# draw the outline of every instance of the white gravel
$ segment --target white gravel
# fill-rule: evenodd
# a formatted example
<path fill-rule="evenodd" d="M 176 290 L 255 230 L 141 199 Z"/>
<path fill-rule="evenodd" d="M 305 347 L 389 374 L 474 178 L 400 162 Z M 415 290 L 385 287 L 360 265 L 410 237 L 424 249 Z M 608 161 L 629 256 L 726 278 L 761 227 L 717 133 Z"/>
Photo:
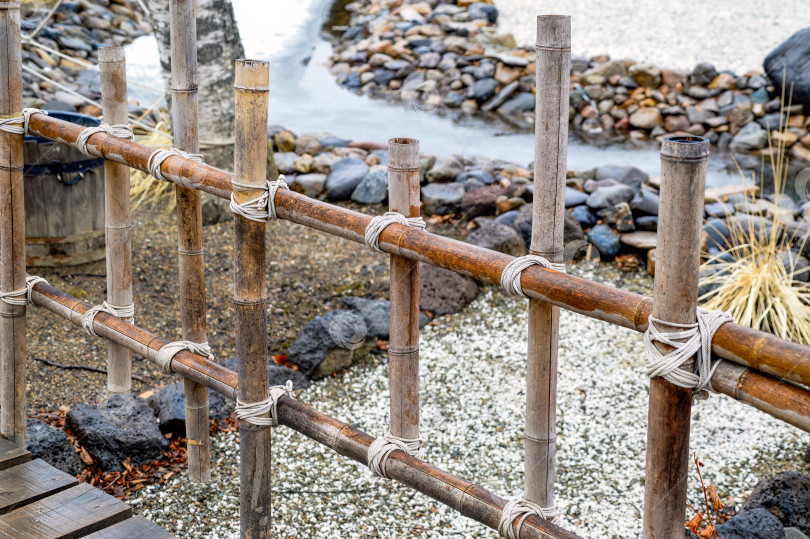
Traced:
<path fill-rule="evenodd" d="M 810 3 L 805 0 L 785 0 L 766 2 L 759 0 L 703 0 L 663 2 L 659 0 L 543 0 L 494 0 L 500 12 L 500 29 L 513 34 L 519 44 L 534 44 L 536 37 L 535 17 L 540 13 L 572 15 L 572 55 L 589 55 L 608 54 L 615 58 L 626 58 L 653 63 L 660 67 L 691 69 L 697 62 L 708 61 L 720 69 L 731 69 L 741 74 L 749 70 L 762 71 L 762 62 L 767 54 L 796 31 L 807 26 L 810 19 Z"/>
<path fill-rule="evenodd" d="M 563 514 L 563 525 L 585 537 L 638 537 L 643 496 L 644 455 L 648 384 L 642 372 L 645 361 L 639 334 L 563 311 L 561 320 L 559 396 L 558 504 Z M 505 496 L 516 497 L 522 494 L 522 429 L 524 418 L 525 388 L 526 304 L 506 297 L 491 287 L 463 312 L 423 331 L 421 370 L 424 432 L 429 436 L 429 462 Z M 397 483 L 376 478 L 366 468 L 339 456 L 283 426 L 273 432 L 274 502 L 273 536 L 282 538 L 387 537 L 496 537 L 496 533 Z M 732 504 L 740 503 L 762 474 L 778 469 L 799 469 L 807 437 L 798 430 L 726 397 L 716 396 L 695 406 L 691 445 L 705 463 L 704 474 Z M 237 435 L 233 433 L 215 437 L 214 483 L 200 488 L 177 476 L 165 487 L 148 487 L 134 503 L 136 509 L 181 537 L 238 537 L 238 490 Z M 372 434 L 382 434 L 386 428 L 387 402 L 386 358 L 377 355 L 352 368 L 346 375 L 314 384 L 301 398 L 321 410 Z M 702 499 L 695 473 L 690 478 L 690 499 L 695 503 Z"/>

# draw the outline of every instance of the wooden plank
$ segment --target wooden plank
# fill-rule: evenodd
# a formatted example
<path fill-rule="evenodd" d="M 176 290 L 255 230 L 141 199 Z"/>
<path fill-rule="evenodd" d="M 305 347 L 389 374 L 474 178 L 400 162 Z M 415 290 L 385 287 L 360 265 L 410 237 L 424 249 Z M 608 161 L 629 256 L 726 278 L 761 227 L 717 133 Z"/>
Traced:
<path fill-rule="evenodd" d="M 128 505 L 85 483 L 78 485 L 0 516 L 0 539 L 19 539 L 35 537 L 39 539 L 72 539 L 84 536 L 132 517 L 132 510 Z"/>
<path fill-rule="evenodd" d="M 141 516 L 137 515 L 131 518 L 87 536 L 86 539 L 169 539 L 175 537 L 156 524 Z"/>
<path fill-rule="evenodd" d="M 0 438 L 0 470 L 4 470 L 32 460 L 29 452 L 23 448 L 17 446 L 12 442 L 4 438 Z"/>
<path fill-rule="evenodd" d="M 78 484 L 77 479 L 53 467 L 40 459 L 36 459 L 0 472 L 0 516 L 25 505 L 32 503 Z"/>

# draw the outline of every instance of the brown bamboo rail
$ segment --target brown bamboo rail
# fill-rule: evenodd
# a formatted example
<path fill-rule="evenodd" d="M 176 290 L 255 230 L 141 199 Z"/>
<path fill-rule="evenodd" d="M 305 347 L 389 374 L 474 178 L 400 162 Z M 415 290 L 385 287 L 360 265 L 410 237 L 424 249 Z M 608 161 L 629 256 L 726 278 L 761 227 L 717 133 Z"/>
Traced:
<path fill-rule="evenodd" d="M 537 21 L 536 65 L 536 87 L 545 89 L 536 93 L 534 182 L 532 231 L 530 253 L 541 256 L 553 263 L 564 263 L 564 244 L 565 190 L 568 131 L 568 89 L 570 82 L 570 16 L 538 16 Z M 544 508 L 555 507 L 554 483 L 555 477 L 558 345 L 559 333 L 559 307 L 537 299 L 530 299 L 529 304 L 528 327 L 528 346 L 524 478 L 526 499 Z"/>
<path fill-rule="evenodd" d="M 132 224 L 130 213 L 130 172 L 128 166 L 105 160 L 105 209 L 107 301 L 113 305 L 126 306 L 133 303 L 131 238 Z M 105 122 L 111 125 L 124 125 L 128 123 L 128 100 L 125 57 L 123 47 L 101 47 L 98 52 L 102 100 Z M 114 393 L 131 391 L 131 351 L 112 342 L 108 346 L 108 371 L 107 384 L 108 390 Z"/>
<path fill-rule="evenodd" d="M 389 359 L 390 422 L 392 435 L 406 439 L 417 439 L 419 435 L 419 314 L 419 295 L 420 291 L 419 262 L 392 254 L 390 258 L 390 329 L 388 353 Z M 391 139 L 389 143 L 389 205 L 391 211 L 398 212 L 408 217 L 420 217 L 419 143 L 413 139 Z"/>
<path fill-rule="evenodd" d="M 0 292 L 7 293 L 25 288 L 26 279 L 23 173 L 23 136 L 0 130 L 0 267 Z M 0 326 L 3 337 L 0 347 L 0 387 L 2 414 L 0 422 L 0 434 L 18 445 L 25 448 L 26 440 L 25 377 L 25 357 L 26 307 L 0 301 Z M 22 116 L 22 84 L 20 34 L 20 4 L 16 2 L 0 3 L 0 64 L 0 118 L 5 119 Z"/>
<path fill-rule="evenodd" d="M 249 220 L 240 215 L 234 215 L 234 308 L 236 347 L 241 401 L 247 403 L 265 401 L 269 391 L 269 374 L 267 360 L 267 341 L 265 268 L 266 264 L 265 223 Z M 235 92 L 235 137 L 234 156 L 235 178 L 244 186 L 234 191 L 234 202 L 242 203 L 258 197 L 266 186 L 267 164 L 267 149 L 266 136 L 269 96 L 269 62 L 239 59 L 236 63 Z M 242 538 L 257 538 L 270 537 L 271 502 L 270 429 L 240 420 L 240 524 Z"/>
<path fill-rule="evenodd" d="M 657 319 L 678 324 L 695 323 L 697 310 L 703 199 L 709 155 L 708 139 L 697 137 L 669 137 L 664 140 L 661 152 L 662 161 L 660 222 L 653 313 Z M 650 379 L 648 418 L 643 536 L 649 539 L 682 536 L 684 532 L 683 520 L 686 509 L 686 493 L 689 468 L 689 448 L 692 390 L 677 386 L 662 378 Z M 667 345 L 655 342 L 656 347 L 665 354 L 673 349 Z M 670 326 L 662 326 L 660 331 L 670 333 L 681 330 Z M 682 368 L 692 370 L 695 358 L 685 363 Z"/>
<path fill-rule="evenodd" d="M 183 340 L 199 343 L 207 342 L 205 274 L 202 229 L 201 192 L 176 184 L 176 209 L 178 233 L 178 272 L 182 335 Z M 171 0 L 169 4 L 172 81 L 172 111 L 174 142 L 176 147 L 191 154 L 199 153 L 196 18 L 194 0 Z M 208 482 L 211 477 L 208 390 L 203 386 L 184 377 L 185 415 L 189 478 L 194 482 Z"/>
<path fill-rule="evenodd" d="M 523 272 L 522 287 L 528 296 L 592 318 L 642 332 L 646 329 L 648 316 L 652 313 L 652 298 L 539 267 L 532 267 Z M 395 224 L 386 228 L 381 234 L 379 246 L 387 252 L 448 269 L 493 284 L 499 284 L 502 271 L 513 257 L 452 239 Z M 715 335 L 712 346 L 713 354 L 768 375 L 810 386 L 810 347 L 779 338 L 774 335 L 735 324 L 731 323 L 722 326 Z M 288 190 L 279 190 L 275 198 L 277 211 L 280 218 L 359 243 L 363 243 L 364 231 L 371 218 L 365 214 L 313 199 Z M 201 190 L 222 198 L 230 198 L 232 173 L 178 157 L 170 157 L 163 165 L 163 175 L 175 183 L 180 177 L 197 183 Z M 151 148 L 101 133 L 92 135 L 88 146 L 91 153 L 145 171 Z M 30 133 L 75 147 L 75 140 L 83 127 L 43 115 L 33 115 L 30 122 Z"/>
<path fill-rule="evenodd" d="M 476 484 L 457 477 L 425 462 L 397 450 L 390 455 L 386 470 L 390 477 L 458 511 L 463 514 L 496 530 L 505 500 Z M 365 465 L 368 457 L 368 449 L 374 438 L 344 422 L 331 418 L 300 401 L 283 396 L 278 401 L 279 422 L 353 460 Z M 119 344 L 157 364 L 158 349 L 170 341 L 102 311 L 94 319 L 94 329 L 99 336 Z M 172 364 L 173 371 L 234 400 L 240 391 L 237 374 L 192 352 L 182 350 L 174 358 Z M 34 286 L 33 303 L 68 320 L 78 328 L 82 326 L 82 315 L 93 306 L 44 282 Z M 524 523 L 521 538 L 544 538 L 574 539 L 578 536 L 535 516 L 530 516 Z M 269 469 L 269 458 L 262 463 Z M 270 483 L 262 486 L 269 493 Z M 246 435 L 243 429 L 239 437 Z M 243 485 L 246 478 L 242 476 Z"/>

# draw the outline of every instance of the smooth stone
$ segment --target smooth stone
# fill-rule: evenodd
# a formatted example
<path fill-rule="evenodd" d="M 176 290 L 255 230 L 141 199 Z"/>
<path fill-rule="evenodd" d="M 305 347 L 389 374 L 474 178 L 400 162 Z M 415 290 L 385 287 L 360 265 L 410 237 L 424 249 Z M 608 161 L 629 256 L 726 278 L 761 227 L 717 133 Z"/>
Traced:
<path fill-rule="evenodd" d="M 530 204 L 525 204 L 519 208 L 518 215 L 515 219 L 512 225 L 522 236 L 526 247 L 529 248 L 531 244 L 533 213 L 533 206 Z M 566 244 L 572 241 L 583 240 L 585 237 L 582 227 L 575 217 L 566 211 L 564 218 L 563 242 Z"/>
<path fill-rule="evenodd" d="M 793 274 L 792 279 L 801 282 L 806 282 L 810 281 L 810 260 L 806 257 L 789 250 L 778 253 L 777 257 L 780 261 L 788 274 Z"/>
<path fill-rule="evenodd" d="M 427 181 L 431 183 L 442 182 L 453 182 L 463 171 L 463 165 L 459 159 L 452 155 L 442 155 L 437 157 L 433 165 L 426 175 Z"/>
<path fill-rule="evenodd" d="M 362 316 L 366 324 L 369 336 L 386 340 L 389 338 L 390 326 L 390 301 L 384 299 L 380 300 L 376 300 L 352 296 L 341 298 L 340 302 L 349 309 L 355 311 Z M 419 319 L 420 328 L 425 326 L 429 321 L 428 317 L 423 313 L 420 312 Z"/>
<path fill-rule="evenodd" d="M 154 411 L 158 417 L 160 431 L 165 434 L 170 433 L 182 436 L 186 435 L 185 416 L 185 395 L 183 382 L 178 382 L 163 387 L 148 398 L 147 403 Z M 234 403 L 218 393 L 208 390 L 209 417 L 215 419 L 226 419 L 235 410 Z"/>
<path fill-rule="evenodd" d="M 728 215 L 732 215 L 735 213 L 734 206 L 730 204 L 719 202 L 715 202 L 704 205 L 704 210 L 707 215 L 711 217 L 715 217 L 722 218 Z"/>
<path fill-rule="evenodd" d="M 768 135 L 766 130 L 756 122 L 750 122 L 742 127 L 732 139 L 729 147 L 732 151 L 745 153 L 764 148 L 768 145 Z"/>
<path fill-rule="evenodd" d="M 298 367 L 301 373 L 313 379 L 320 379 L 347 368 L 351 365 L 355 357 L 361 357 L 371 343 L 367 343 L 368 328 L 362 316 L 353 310 L 333 310 L 308 322 L 295 339 L 288 350 L 287 359 L 289 363 Z"/>
<path fill-rule="evenodd" d="M 624 234 L 620 237 L 621 242 L 631 247 L 644 250 L 656 248 L 657 246 L 657 235 L 655 232 L 647 231 L 637 231 Z"/>
<path fill-rule="evenodd" d="M 491 111 L 496 109 L 502 105 L 519 87 L 519 81 L 515 81 L 503 87 L 503 88 L 481 107 L 481 111 Z"/>
<path fill-rule="evenodd" d="M 630 208 L 638 212 L 642 212 L 651 215 L 658 215 L 660 200 L 659 195 L 651 190 L 642 188 L 639 192 L 635 194 L 633 198 L 630 202 Z"/>
<path fill-rule="evenodd" d="M 420 262 L 420 310 L 429 312 L 434 316 L 441 316 L 459 312 L 476 298 L 478 294 L 478 286 L 475 280 L 448 270 Z"/>
<path fill-rule="evenodd" d="M 499 84 L 494 78 L 487 78 L 485 79 L 481 79 L 475 82 L 471 89 L 471 95 L 469 96 L 476 99 L 478 103 L 482 103 L 490 99 L 495 94 Z"/>
<path fill-rule="evenodd" d="M 496 202 L 499 196 L 503 195 L 504 189 L 498 186 L 487 186 L 469 191 L 464 194 L 461 201 L 461 210 L 471 219 L 480 216 L 494 215 L 496 212 Z"/>
<path fill-rule="evenodd" d="M 288 151 L 284 152 L 275 152 L 273 156 L 275 162 L 279 172 L 285 174 L 290 174 L 295 172 L 295 163 L 299 156 L 298 154 L 292 151 Z"/>
<path fill-rule="evenodd" d="M 704 230 L 707 236 L 707 250 L 711 255 L 726 250 L 734 245 L 734 243 L 731 232 L 726 224 L 723 220 L 716 218 L 709 218 L 704 225 Z"/>
<path fill-rule="evenodd" d="M 588 231 L 587 238 L 589 242 L 595 246 L 603 260 L 608 261 L 613 260 L 620 250 L 621 244 L 619 236 L 611 228 L 604 224 L 600 224 L 593 227 Z"/>
<path fill-rule="evenodd" d="M 810 71 L 810 27 L 798 31 L 768 54 L 763 64 L 765 71 L 776 89 L 788 88 L 792 90 L 792 104 L 802 104 L 806 110 L 810 109 L 810 81 L 807 76 Z"/>
<path fill-rule="evenodd" d="M 535 108 L 535 104 L 536 100 L 534 94 L 523 92 L 525 93 L 520 93 L 507 101 L 497 109 L 497 113 L 504 115 L 514 115 L 529 111 L 533 111 Z"/>
<path fill-rule="evenodd" d="M 482 169 L 473 169 L 462 172 L 455 179 L 456 182 L 464 184 L 473 179 L 477 180 L 486 185 L 490 185 L 494 183 L 495 179 L 490 173 Z"/>
<path fill-rule="evenodd" d="M 595 225 L 597 221 L 596 218 L 587 207 L 588 206 L 580 206 L 574 207 L 570 213 L 579 223 L 583 229 L 587 229 Z"/>
<path fill-rule="evenodd" d="M 493 23 L 497 22 L 499 13 L 497 8 L 492 4 L 484 2 L 475 2 L 470 4 L 467 10 L 467 13 L 472 20 L 482 19 L 487 21 L 489 23 Z"/>
<path fill-rule="evenodd" d="M 609 179 L 597 180 L 589 179 L 583 184 L 583 189 L 586 193 L 590 194 L 600 188 L 605 187 L 610 187 L 621 184 L 618 180 L 607 178 Z"/>
<path fill-rule="evenodd" d="M 309 174 L 301 174 L 296 176 L 290 185 L 290 189 L 296 192 L 301 193 L 309 197 L 316 197 L 324 192 L 327 177 L 325 174 L 315 173 Z"/>
<path fill-rule="evenodd" d="M 419 58 L 418 66 L 422 68 L 428 69 L 432 69 L 437 66 L 441 60 L 441 55 L 435 52 L 428 52 L 421 55 Z"/>
<path fill-rule="evenodd" d="M 351 140 L 329 135 L 318 140 L 323 150 L 341 147 L 347 147 L 351 144 Z"/>
<path fill-rule="evenodd" d="M 606 165 L 596 168 L 594 180 L 600 180 L 613 179 L 626 185 L 636 186 L 640 187 L 644 183 L 651 177 L 646 173 L 634 166 L 612 165 Z"/>
<path fill-rule="evenodd" d="M 656 231 L 658 226 L 658 216 L 648 215 L 640 216 L 634 219 L 636 227 L 639 230 Z"/>
<path fill-rule="evenodd" d="M 465 193 L 464 185 L 456 183 L 432 183 L 422 188 L 422 210 L 425 215 L 443 215 L 457 213 L 460 209 L 462 199 Z"/>
<path fill-rule="evenodd" d="M 494 220 L 495 223 L 504 225 L 508 226 L 512 226 L 516 219 L 519 213 L 519 210 L 512 210 L 498 215 Z"/>
<path fill-rule="evenodd" d="M 633 199 L 634 195 L 633 189 L 626 185 L 618 185 L 609 187 L 603 187 L 590 194 L 586 202 L 587 206 L 592 209 L 597 210 L 613 206 L 622 202 L 628 202 Z"/>
<path fill-rule="evenodd" d="M 597 215 L 604 223 L 609 225 L 619 232 L 625 233 L 635 231 L 635 226 L 630 206 L 626 202 L 622 202 L 614 206 L 605 208 L 599 211 Z"/>
<path fill-rule="evenodd" d="M 663 117 L 660 111 L 657 107 L 642 107 L 629 116 L 629 124 L 640 129 L 650 130 L 662 124 L 663 122 Z"/>
<path fill-rule="evenodd" d="M 720 74 L 713 65 L 705 62 L 703 62 L 696 65 L 689 77 L 689 81 L 691 85 L 703 86 L 707 86 Z"/>
<path fill-rule="evenodd" d="M 384 202 L 388 194 L 388 172 L 385 166 L 380 165 L 371 168 L 368 173 L 358 185 L 353 192 L 351 197 L 353 201 L 363 204 L 375 204 Z"/>
<path fill-rule="evenodd" d="M 479 223 L 479 227 L 474 230 L 467 236 L 466 241 L 471 244 L 479 246 L 488 249 L 518 257 L 525 255 L 527 251 L 522 236 L 512 227 L 492 221 L 484 221 Z"/>
<path fill-rule="evenodd" d="M 322 150 L 322 146 L 318 139 L 310 135 L 305 135 L 297 138 L 294 152 L 300 155 L 307 154 L 314 156 Z"/>
<path fill-rule="evenodd" d="M 577 190 L 570 187 L 565 187 L 565 207 L 568 208 L 581 205 L 585 203 L 589 197 L 589 195 Z"/>
<path fill-rule="evenodd" d="M 327 198 L 331 201 L 341 201 L 350 199 L 354 190 L 368 173 L 369 169 L 368 165 L 363 161 L 357 158 L 346 158 L 336 162 L 332 165 L 331 170 L 326 182 Z"/>
<path fill-rule="evenodd" d="M 63 472 L 74 476 L 82 470 L 82 464 L 65 431 L 37 419 L 28 418 L 26 424 L 26 447 L 31 454 L 31 459 L 40 459 Z"/>

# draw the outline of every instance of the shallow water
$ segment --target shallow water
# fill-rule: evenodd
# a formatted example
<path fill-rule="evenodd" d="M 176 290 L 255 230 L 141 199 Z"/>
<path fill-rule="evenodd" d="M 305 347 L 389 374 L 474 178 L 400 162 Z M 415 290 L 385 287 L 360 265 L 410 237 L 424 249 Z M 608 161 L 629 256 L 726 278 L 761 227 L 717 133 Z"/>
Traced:
<path fill-rule="evenodd" d="M 418 110 L 406 103 L 391 103 L 382 99 L 372 99 L 349 92 L 337 84 L 327 67 L 331 47 L 322 34 L 322 28 L 329 17 L 332 0 L 309 0 L 257 7 L 255 0 L 232 0 L 247 57 L 270 60 L 271 67 L 269 123 L 286 126 L 297 133 L 330 133 L 355 140 L 384 141 L 393 137 L 419 138 L 421 150 L 426 153 L 456 153 L 466 155 L 481 155 L 494 159 L 503 159 L 526 165 L 534 159 L 534 143 L 532 134 L 511 132 L 507 126 L 471 120 L 461 125 L 432 111 Z M 652 175 L 659 175 L 660 169 L 657 143 L 641 149 L 616 145 L 600 148 L 573 139 L 569 142 L 568 169 L 583 170 L 606 164 L 633 165 Z M 131 79 L 160 80 L 156 40 L 151 36 L 143 36 L 127 47 L 128 74 Z M 727 159 L 717 156 L 711 160 L 707 181 L 710 186 L 741 182 L 739 175 L 726 173 Z M 135 94 L 144 103 L 152 103 L 155 95 Z"/>

